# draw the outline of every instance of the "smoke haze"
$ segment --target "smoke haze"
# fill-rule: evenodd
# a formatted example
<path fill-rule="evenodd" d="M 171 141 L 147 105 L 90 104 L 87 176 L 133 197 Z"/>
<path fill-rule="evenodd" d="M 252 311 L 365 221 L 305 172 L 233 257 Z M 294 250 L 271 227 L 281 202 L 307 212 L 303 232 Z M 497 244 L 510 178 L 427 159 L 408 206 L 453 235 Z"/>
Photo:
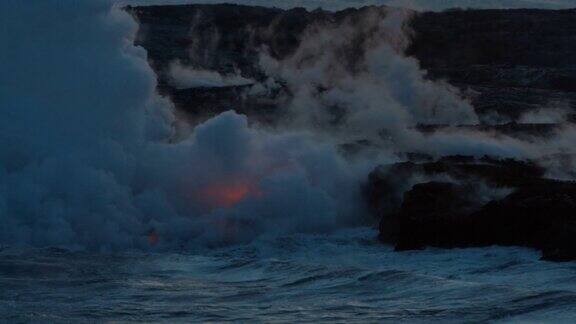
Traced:
<path fill-rule="evenodd" d="M 310 145 L 307 134 L 263 135 L 247 126 L 246 118 L 230 111 L 196 128 L 192 136 L 179 143 L 170 143 L 174 118 L 169 104 L 154 95 L 155 77 L 147 64 L 142 50 L 131 45 L 136 26 L 130 17 L 107 1 L 94 1 L 63 5 L 61 1 L 3 1 L 1 7 L 3 28 L 1 38 L 7 49 L 0 54 L 2 62 L 0 120 L 0 244 L 58 245 L 92 249 L 149 248 L 149 232 L 157 235 L 159 248 L 185 245 L 189 242 L 203 242 L 210 244 L 239 241 L 264 233 L 327 230 L 343 223 L 341 218 L 349 217 L 358 193 L 343 188 L 358 188 L 356 171 L 343 163 L 333 148 L 317 143 Z"/>

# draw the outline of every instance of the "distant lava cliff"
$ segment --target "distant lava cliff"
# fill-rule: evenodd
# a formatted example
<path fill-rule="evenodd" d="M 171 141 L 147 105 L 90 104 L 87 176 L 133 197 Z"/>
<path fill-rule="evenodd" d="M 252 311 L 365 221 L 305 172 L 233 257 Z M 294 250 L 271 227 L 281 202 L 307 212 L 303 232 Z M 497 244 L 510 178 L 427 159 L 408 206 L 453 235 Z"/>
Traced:
<path fill-rule="evenodd" d="M 576 104 L 576 10 L 454 10 L 442 12 L 414 13 L 408 22 L 411 40 L 405 54 L 416 58 L 431 79 L 445 79 L 465 92 L 481 117 L 488 120 L 493 113 L 505 117 L 505 121 L 516 121 L 524 112 L 554 103 L 562 102 L 574 109 Z M 296 50 L 308 26 L 330 22 L 336 24 L 347 18 L 361 20 L 372 7 L 332 12 L 319 10 L 310 11 L 300 8 L 289 10 L 225 4 L 221 5 L 196 5 L 129 7 L 128 11 L 138 20 L 140 27 L 136 42 L 147 50 L 152 66 L 157 73 L 161 90 L 172 97 L 177 106 L 190 111 L 207 108 L 197 104 L 209 100 L 210 110 L 220 110 L 242 89 L 218 89 L 214 95 L 228 100 L 214 98 L 210 93 L 187 90 L 179 91 L 169 85 L 167 72 L 170 64 L 176 60 L 187 66 L 226 73 L 240 72 L 244 76 L 258 80 L 264 77 L 258 66 L 259 49 L 265 47 L 275 59 L 284 59 Z M 235 109 L 248 113 L 259 106 L 251 102 L 234 102 Z M 197 102 L 194 107 L 190 106 L 191 101 Z"/>

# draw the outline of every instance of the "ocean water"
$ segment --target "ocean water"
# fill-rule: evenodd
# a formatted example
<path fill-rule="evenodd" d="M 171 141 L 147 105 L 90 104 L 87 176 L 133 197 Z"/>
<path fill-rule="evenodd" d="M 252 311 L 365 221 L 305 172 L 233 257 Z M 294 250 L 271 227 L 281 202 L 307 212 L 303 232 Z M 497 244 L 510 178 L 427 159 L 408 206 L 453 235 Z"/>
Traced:
<path fill-rule="evenodd" d="M 0 253 L 0 322 L 231 322 L 367 322 L 414 323 L 435 321 L 450 322 L 576 322 L 576 263 L 555 263 L 540 261 L 538 252 L 527 249 L 496 247 L 456 250 L 431 249 L 398 253 L 376 241 L 374 229 L 360 228 L 322 235 L 294 235 L 267 240 L 261 239 L 248 244 L 173 253 L 153 253 L 133 252 L 109 253 L 77 252 L 55 248 L 33 249 L 3 247 Z"/>

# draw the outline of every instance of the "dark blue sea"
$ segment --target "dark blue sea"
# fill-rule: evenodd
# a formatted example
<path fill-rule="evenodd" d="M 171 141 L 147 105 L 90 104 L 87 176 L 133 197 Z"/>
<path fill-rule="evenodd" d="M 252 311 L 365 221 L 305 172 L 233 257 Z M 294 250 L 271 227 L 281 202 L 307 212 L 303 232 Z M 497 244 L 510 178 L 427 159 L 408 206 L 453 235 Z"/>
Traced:
<path fill-rule="evenodd" d="M 80 252 L 54 248 L 32 249 L 3 247 L 0 253 L 0 321 L 8 323 L 39 322 L 53 323 L 100 322 L 271 322 L 278 323 L 311 322 L 421 323 L 432 322 L 567 322 L 576 322 L 576 263 L 555 263 L 540 261 L 538 253 L 527 249 L 495 247 L 463 250 L 432 249 L 398 253 L 376 241 L 373 229 L 354 229 L 326 235 L 295 235 L 269 240 L 261 240 L 245 245 L 167 253 L 147 254 L 140 252 L 106 253 Z"/>

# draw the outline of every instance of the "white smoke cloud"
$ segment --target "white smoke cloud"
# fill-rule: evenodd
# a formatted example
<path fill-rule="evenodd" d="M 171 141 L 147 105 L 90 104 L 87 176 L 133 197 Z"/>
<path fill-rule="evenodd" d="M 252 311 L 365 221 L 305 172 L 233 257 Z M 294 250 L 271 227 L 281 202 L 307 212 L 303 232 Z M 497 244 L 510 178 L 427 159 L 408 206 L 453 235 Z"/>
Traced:
<path fill-rule="evenodd" d="M 210 71 L 190 68 L 185 66 L 178 62 L 174 62 L 169 68 L 170 84 L 178 89 L 204 87 L 217 87 L 238 86 L 249 85 L 255 83 L 255 81 L 243 77 L 237 74 L 231 75 L 223 75 L 215 71 Z"/>
<path fill-rule="evenodd" d="M 569 102 L 562 101 L 560 102 L 552 102 L 541 108 L 536 110 L 532 110 L 522 114 L 518 120 L 519 123 L 540 124 L 552 124 L 565 123 L 573 112 L 570 106 Z"/>
<path fill-rule="evenodd" d="M 499 134 L 453 128 L 425 135 L 415 129 L 418 124 L 446 125 L 478 125 L 479 119 L 470 103 L 464 100 L 457 89 L 442 81 L 434 82 L 426 79 L 425 71 L 421 70 L 417 60 L 404 56 L 403 52 L 409 41 L 407 37 L 410 33 L 405 24 L 410 17 L 410 12 L 402 10 L 390 10 L 379 8 L 366 9 L 361 20 L 345 21 L 341 24 L 313 26 L 307 30 L 301 44 L 294 54 L 279 62 L 264 54 L 261 61 L 262 68 L 275 82 L 268 80 L 267 84 L 283 83 L 287 86 L 291 97 L 287 101 L 292 122 L 289 127 L 319 130 L 344 143 L 348 143 L 366 139 L 378 146 L 380 151 L 389 155 L 395 152 L 419 152 L 437 156 L 460 154 L 479 156 L 488 155 L 521 158 L 534 158 L 539 154 L 533 142 L 527 142 Z M 334 107 L 341 109 L 335 113 L 344 115 L 334 124 Z"/>
<path fill-rule="evenodd" d="M 378 158 L 389 159 L 393 152 L 421 152 L 437 157 L 460 154 L 481 157 L 485 155 L 523 159 L 535 159 L 560 152 L 574 152 L 563 138 L 569 137 L 569 128 L 562 128 L 554 135 L 547 138 L 526 137 L 521 139 L 499 133 L 452 127 L 429 134 L 423 134 L 415 128 L 418 124 L 447 125 L 479 125 L 479 119 L 470 103 L 463 99 L 459 91 L 445 82 L 428 80 L 415 59 L 404 56 L 403 51 L 409 44 L 408 36 L 411 32 L 405 24 L 411 15 L 410 11 L 372 7 L 364 10 L 362 18 L 332 25 L 324 24 L 308 28 L 298 49 L 290 56 L 278 62 L 264 53 L 261 59 L 261 67 L 271 78 L 262 87 L 282 83 L 288 87 L 289 99 L 286 100 L 292 121 L 289 128 L 300 128 L 324 132 L 344 143 L 350 143 L 360 140 L 370 140 L 383 154 Z M 564 123 L 571 110 L 567 103 L 552 102 L 540 110 L 522 116 L 521 121 L 531 123 Z M 335 123 L 334 115 L 344 115 Z"/>
<path fill-rule="evenodd" d="M 0 3 L 1 26 L 0 39 L 4 45 L 0 60 L 3 72 L 0 78 L 0 128 L 2 132 L 0 138 L 0 198 L 3 202 L 0 211 L 0 239 L 1 243 L 58 244 L 79 244 L 126 245 L 134 238 L 128 233 L 138 231 L 136 210 L 132 203 L 131 175 L 136 158 L 145 142 L 168 136 L 169 115 L 157 98 L 150 97 L 155 85 L 142 51 L 131 47 L 129 37 L 136 29 L 135 24 L 119 12 L 110 13 L 111 3 L 106 1 L 91 1 L 70 4 L 59 1 L 8 1 Z"/>
<path fill-rule="evenodd" d="M 261 68 L 277 82 L 285 83 L 290 94 L 288 107 L 294 122 L 290 127 L 301 127 L 305 129 L 322 128 L 333 132 L 332 136 L 340 137 L 342 141 L 352 141 L 360 139 L 369 139 L 374 142 L 382 141 L 382 130 L 395 141 L 401 140 L 407 129 L 420 123 L 443 124 L 477 124 L 478 119 L 471 105 L 460 98 L 457 90 L 445 83 L 428 81 L 416 60 L 404 56 L 403 52 L 409 43 L 406 24 L 411 12 L 403 10 L 390 10 L 374 7 L 364 11 L 361 20 L 346 20 L 340 24 L 312 26 L 307 30 L 299 47 L 293 55 L 281 61 L 276 61 L 264 53 L 261 60 Z M 338 109 L 337 114 L 343 115 L 334 130 L 334 109 Z M 392 145 L 402 145 L 396 142 Z"/>
<path fill-rule="evenodd" d="M 190 138 L 171 144 L 173 121 L 170 105 L 155 96 L 155 77 L 146 62 L 144 52 L 131 45 L 136 26 L 132 19 L 109 1 L 87 1 L 63 4 L 60 0 L 8 1 L 0 3 L 1 40 L 6 50 L 1 51 L 0 108 L 0 244 L 53 245 L 93 249 L 149 248 L 152 242 L 156 248 L 168 248 L 187 244 L 235 242 L 261 235 L 299 231 L 325 231 L 358 218 L 358 172 L 340 159 L 332 146 L 316 142 L 312 146 L 308 134 L 264 134 L 248 127 L 245 117 L 230 113 L 225 113 L 197 127 Z"/>

